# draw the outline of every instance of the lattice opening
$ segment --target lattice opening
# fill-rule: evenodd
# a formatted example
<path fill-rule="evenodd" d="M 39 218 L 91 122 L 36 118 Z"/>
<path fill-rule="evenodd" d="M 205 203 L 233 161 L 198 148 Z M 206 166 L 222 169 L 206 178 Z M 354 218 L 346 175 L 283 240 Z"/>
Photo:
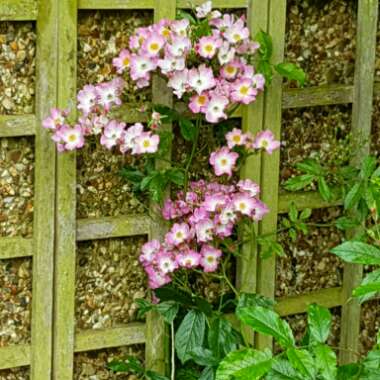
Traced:
<path fill-rule="evenodd" d="M 360 353 L 364 355 L 373 348 L 376 343 L 377 334 L 379 330 L 380 324 L 380 300 L 373 300 L 367 302 L 362 305 L 361 309 L 361 313 L 359 345 L 359 349 Z"/>
<path fill-rule="evenodd" d="M 329 224 L 341 214 L 340 208 L 333 207 L 331 208 L 319 209 L 313 210 L 311 218 L 306 222 L 311 224 L 309 227 L 309 232 L 306 236 L 299 234 L 296 242 L 292 242 L 286 233 L 279 233 L 279 242 L 283 245 L 285 252 L 285 257 L 277 257 L 276 266 L 276 297 L 288 296 L 307 293 L 321 289 L 334 287 L 342 285 L 343 273 L 343 264 L 341 260 L 329 252 L 331 248 L 340 244 L 343 238 L 343 233 L 334 226 L 322 227 L 317 227 L 312 224 Z M 281 217 L 278 223 L 281 224 Z"/>
<path fill-rule="evenodd" d="M 33 228 L 33 203 L 34 169 L 34 138 L 0 138 L 0 236 L 16 236 L 31 237 Z"/>
<path fill-rule="evenodd" d="M 332 166 L 337 166 L 348 163 L 349 159 L 352 155 L 354 143 L 350 137 L 351 123 L 351 105 L 343 105 L 339 106 L 325 106 L 297 109 L 291 109 L 283 111 L 281 137 L 283 145 L 281 149 L 280 178 L 282 182 L 299 173 L 294 167 L 295 164 L 302 161 L 307 158 L 312 158 L 319 159 L 322 164 Z"/>
<path fill-rule="evenodd" d="M 28 22 L 14 22 L 2 21 L 0 24 L 0 114 L 24 114 L 33 113 L 34 109 L 35 79 L 36 36 L 34 23 Z"/>
<path fill-rule="evenodd" d="M 376 96 L 375 98 L 374 96 L 373 109 L 372 124 L 371 149 L 371 153 L 377 156 L 378 157 L 380 157 L 380 96 Z"/>
<path fill-rule="evenodd" d="M 144 361 L 144 345 L 135 345 L 126 347 L 106 349 L 75 354 L 74 359 L 74 380 L 95 380 L 99 379 L 106 380 L 112 380 L 116 379 L 121 380 L 132 380 L 134 376 L 122 373 L 116 374 L 107 368 L 107 364 L 116 358 L 116 360 L 121 359 L 126 356 L 136 356 L 140 361 Z"/>
<path fill-rule="evenodd" d="M 0 260 L 0 347 L 16 344 L 30 343 L 31 306 L 32 290 L 32 258 L 21 258 L 19 259 L 14 259 Z"/>
<path fill-rule="evenodd" d="M 300 65 L 308 75 L 306 86 L 312 86 L 337 83 L 346 84 L 353 84 L 355 58 L 357 11 L 357 0 L 325 0 L 319 1 L 287 0 L 287 21 L 285 41 L 285 54 L 286 60 Z"/>
<path fill-rule="evenodd" d="M 0 380 L 29 380 L 30 378 L 30 371 L 29 367 L 25 366 L 23 367 L 16 367 L 16 368 L 0 370 Z"/>
<path fill-rule="evenodd" d="M 105 328 L 128 323 L 136 319 L 137 307 L 133 300 L 146 297 L 146 278 L 143 270 L 138 260 L 140 249 L 146 240 L 143 236 L 82 242 L 78 244 L 76 263 L 76 325 L 78 329 Z"/>

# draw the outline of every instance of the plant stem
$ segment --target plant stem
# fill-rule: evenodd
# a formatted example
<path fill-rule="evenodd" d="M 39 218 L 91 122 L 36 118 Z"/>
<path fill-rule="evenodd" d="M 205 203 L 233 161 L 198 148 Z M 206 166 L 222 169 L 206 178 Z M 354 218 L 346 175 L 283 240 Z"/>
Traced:
<path fill-rule="evenodd" d="M 174 326 L 174 322 L 171 322 L 171 362 L 171 380 L 175 380 L 175 343 Z"/>
<path fill-rule="evenodd" d="M 198 142 L 200 129 L 201 125 L 201 119 L 202 118 L 198 117 L 196 123 L 196 127 L 195 136 L 193 142 L 191 153 L 185 168 L 184 192 L 185 197 L 188 189 L 189 175 L 189 173 L 190 167 L 194 158 L 197 146 L 198 146 Z"/>

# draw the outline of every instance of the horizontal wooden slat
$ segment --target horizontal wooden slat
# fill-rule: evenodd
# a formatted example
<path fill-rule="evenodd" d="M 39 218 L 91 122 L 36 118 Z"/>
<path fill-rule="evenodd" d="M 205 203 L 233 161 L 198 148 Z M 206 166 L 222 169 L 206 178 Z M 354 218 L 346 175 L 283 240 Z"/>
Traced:
<path fill-rule="evenodd" d="M 75 340 L 75 352 L 80 352 L 99 349 L 145 343 L 145 331 L 146 327 L 144 323 L 132 323 L 124 327 L 118 327 L 101 330 L 83 330 L 77 333 Z"/>
<path fill-rule="evenodd" d="M 17 21 L 36 20 L 37 16 L 37 0 L 0 0 L 0 21 L 8 20 L 13 21 Z"/>
<path fill-rule="evenodd" d="M 0 137 L 8 137 L 27 136 L 34 135 L 36 126 L 36 120 L 34 115 L 0 115 Z"/>
<path fill-rule="evenodd" d="M 124 104 L 120 107 L 112 111 L 112 116 L 117 118 L 127 123 L 145 122 L 148 121 L 147 115 L 137 109 L 136 108 L 136 107 L 127 103 L 125 104 Z M 151 105 L 149 102 L 141 106 L 143 108 L 150 109 Z"/>
<path fill-rule="evenodd" d="M 78 0 L 78 8 L 81 9 L 153 9 L 155 6 L 155 0 Z"/>
<path fill-rule="evenodd" d="M 19 237 L 0 237 L 0 259 L 7 259 L 32 256 L 33 254 L 33 243 L 32 239 L 28 239 Z"/>
<path fill-rule="evenodd" d="M 93 219 L 79 219 L 77 222 L 77 241 L 81 241 L 97 239 L 102 239 L 116 237 L 121 237 L 141 235 L 145 235 L 149 234 L 152 222 L 148 215 L 130 215 L 128 216 L 99 218 Z"/>
<path fill-rule="evenodd" d="M 327 86 L 320 86 L 307 88 L 293 89 L 283 89 L 283 102 L 282 106 L 284 109 L 289 108 L 295 108 L 328 105 L 353 103 L 353 86 L 341 85 L 331 85 Z"/>
<path fill-rule="evenodd" d="M 0 370 L 3 369 L 25 366 L 30 364 L 31 352 L 31 345 L 12 345 L 10 346 L 0 347 Z"/>
<path fill-rule="evenodd" d="M 341 205 L 342 201 L 339 199 L 334 201 L 328 202 L 323 200 L 318 192 L 299 192 L 295 193 L 283 193 L 279 195 L 279 204 L 278 213 L 287 213 L 292 202 L 296 205 L 297 209 L 301 210 L 307 208 L 313 208 L 311 209 L 329 207 Z"/>
<path fill-rule="evenodd" d="M 330 308 L 342 305 L 342 287 L 337 287 L 335 288 L 323 289 L 318 291 L 312 292 L 306 294 L 280 298 L 276 299 L 277 303 L 275 309 L 281 316 L 285 316 L 290 315 L 307 312 L 307 306 L 313 303 Z"/>
<path fill-rule="evenodd" d="M 248 7 L 249 0 L 213 0 L 212 3 L 214 8 L 244 8 Z M 190 8 L 190 4 L 199 5 L 205 3 L 205 0 L 191 0 L 193 1 L 185 0 L 177 0 L 177 7 L 180 8 Z"/>

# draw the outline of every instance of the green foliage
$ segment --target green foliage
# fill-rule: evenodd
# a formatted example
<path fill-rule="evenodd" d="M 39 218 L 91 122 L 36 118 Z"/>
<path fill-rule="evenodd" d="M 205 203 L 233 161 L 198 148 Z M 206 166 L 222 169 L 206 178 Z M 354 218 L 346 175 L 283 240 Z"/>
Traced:
<path fill-rule="evenodd" d="M 281 63 L 277 65 L 275 65 L 275 69 L 279 74 L 288 79 L 296 81 L 303 87 L 305 83 L 306 79 L 306 75 L 304 71 L 298 66 L 292 63 Z"/>

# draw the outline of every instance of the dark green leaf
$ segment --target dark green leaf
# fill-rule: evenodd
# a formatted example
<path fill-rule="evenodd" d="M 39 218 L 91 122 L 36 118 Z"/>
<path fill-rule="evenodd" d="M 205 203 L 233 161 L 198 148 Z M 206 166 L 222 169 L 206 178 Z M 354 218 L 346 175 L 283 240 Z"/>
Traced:
<path fill-rule="evenodd" d="M 319 177 L 318 180 L 318 189 L 321 196 L 325 201 L 330 201 L 332 197 L 331 189 L 329 187 L 324 177 Z"/>
<path fill-rule="evenodd" d="M 146 313 L 152 310 L 154 306 L 151 302 L 144 299 L 136 299 L 135 302 L 137 304 L 138 308 L 138 317 L 139 319 L 143 317 Z"/>
<path fill-rule="evenodd" d="M 195 138 L 197 133 L 196 127 L 192 121 L 186 118 L 181 118 L 179 121 L 180 131 L 183 138 L 188 141 L 194 141 Z"/>
<path fill-rule="evenodd" d="M 139 170 L 132 168 L 130 168 L 126 167 L 122 169 L 120 173 L 122 177 L 123 177 L 134 184 L 140 184 L 144 177 L 144 173 L 143 173 Z"/>
<path fill-rule="evenodd" d="M 185 11 L 181 9 L 177 9 L 176 19 L 179 20 L 185 19 L 189 20 L 192 25 L 196 24 L 197 22 L 197 21 L 193 16 L 193 15 L 188 12 Z"/>
<path fill-rule="evenodd" d="M 128 372 L 138 374 L 140 375 L 144 373 L 144 369 L 142 365 L 139 360 L 132 356 L 128 356 L 123 360 L 122 361 L 118 360 L 113 360 L 106 366 L 110 369 L 116 372 Z"/>
<path fill-rule="evenodd" d="M 315 362 L 312 356 L 308 351 L 303 349 L 289 348 L 286 353 L 289 360 L 292 366 L 296 369 L 303 375 L 305 379 L 315 379 L 317 374 Z"/>
<path fill-rule="evenodd" d="M 174 301 L 165 301 L 155 305 L 155 309 L 162 315 L 165 321 L 169 324 L 173 322 L 178 313 L 179 309 L 179 303 Z"/>
<path fill-rule="evenodd" d="M 380 351 L 378 350 L 373 350 L 368 353 L 366 358 L 364 359 L 363 364 L 366 369 L 380 369 Z"/>
<path fill-rule="evenodd" d="M 232 378 L 238 380 L 252 380 L 259 379 L 268 372 L 271 366 L 271 354 L 270 350 L 260 351 L 248 348 L 243 349 L 243 350 L 231 352 L 220 364 L 216 372 L 216 376 L 215 380 L 229 380 Z"/>
<path fill-rule="evenodd" d="M 266 308 L 273 309 L 275 302 L 271 299 L 266 297 L 259 294 L 241 292 L 240 296 L 238 301 L 237 310 L 238 313 L 240 309 L 250 307 L 260 306 Z"/>
<path fill-rule="evenodd" d="M 180 186 L 184 184 L 185 178 L 184 172 L 180 169 L 176 168 L 170 168 L 172 169 L 168 169 L 165 174 L 170 180 L 172 182 Z"/>
<path fill-rule="evenodd" d="M 308 327 L 310 336 L 309 337 L 311 343 L 324 343 L 327 339 L 329 335 L 330 331 L 331 321 L 331 315 L 328 309 L 324 307 L 314 304 L 308 305 Z"/>
<path fill-rule="evenodd" d="M 154 105 L 153 108 L 154 111 L 160 113 L 163 117 L 164 115 L 163 121 L 166 123 L 170 123 L 174 121 L 178 120 L 179 115 L 177 111 L 167 106 L 158 104 L 156 105 Z"/>
<path fill-rule="evenodd" d="M 337 228 L 341 230 L 345 230 L 352 229 L 358 226 L 358 221 L 357 221 L 345 216 L 344 216 L 335 220 L 334 222 Z"/>
<path fill-rule="evenodd" d="M 351 209 L 353 209 L 358 203 L 362 195 L 363 187 L 361 182 L 359 182 L 354 185 L 348 193 L 345 198 L 344 203 L 344 207 L 346 210 Z"/>
<path fill-rule="evenodd" d="M 289 218 L 293 223 L 297 221 L 298 219 L 298 212 L 296 207 L 294 203 L 295 202 L 291 202 L 289 208 Z"/>
<path fill-rule="evenodd" d="M 273 74 L 272 67 L 268 61 L 264 60 L 260 60 L 257 64 L 257 72 L 262 74 L 265 78 L 265 80 L 266 84 L 270 84 L 272 80 L 273 76 Z"/>
<path fill-rule="evenodd" d="M 175 346 L 178 358 L 183 363 L 190 359 L 191 359 L 190 352 L 194 349 L 198 347 L 203 345 L 204 338 L 206 325 L 206 318 L 204 314 L 196 310 L 190 310 L 187 314 L 180 325 L 175 335 Z"/>
<path fill-rule="evenodd" d="M 219 359 L 212 354 L 214 353 L 210 350 L 202 347 L 197 347 L 195 348 L 189 352 L 189 355 L 193 361 L 197 364 L 201 366 L 217 366 L 219 363 Z"/>
<path fill-rule="evenodd" d="M 304 379 L 300 373 L 295 369 L 293 367 L 287 360 L 277 358 L 275 359 L 274 359 L 272 363 L 272 367 L 266 378 L 266 380 L 302 380 Z"/>
<path fill-rule="evenodd" d="M 330 251 L 345 261 L 352 263 L 370 265 L 380 265 L 380 250 L 374 246 L 365 243 L 354 241 L 348 241 L 334 248 Z"/>
<path fill-rule="evenodd" d="M 284 186 L 286 190 L 291 191 L 297 191 L 301 190 L 305 188 L 309 185 L 313 183 L 313 182 L 316 178 L 314 175 L 310 174 L 306 174 L 298 176 L 289 179 L 286 181 Z"/>
<path fill-rule="evenodd" d="M 323 380 L 335 380 L 337 373 L 337 360 L 335 352 L 328 346 L 324 344 L 317 344 L 313 349 L 315 356 L 315 360 L 317 368 L 319 372 L 322 376 Z"/>
<path fill-rule="evenodd" d="M 312 174 L 316 176 L 321 176 L 324 174 L 324 170 L 322 167 L 316 160 L 312 159 L 305 159 L 305 160 L 296 164 L 295 166 L 298 170 L 302 171 L 307 174 Z"/>
<path fill-rule="evenodd" d="M 224 357 L 230 352 L 237 349 L 237 343 L 238 343 L 236 335 L 234 333 L 231 323 L 221 316 L 222 317 L 217 317 L 212 321 L 208 331 L 208 342 L 209 346 L 213 353 L 215 357 L 220 358 Z"/>
<path fill-rule="evenodd" d="M 170 285 L 159 288 L 155 290 L 155 293 L 156 297 L 160 299 L 162 301 L 173 301 L 181 303 L 182 305 L 189 306 L 194 306 L 194 303 L 192 298 L 191 295 Z"/>
<path fill-rule="evenodd" d="M 306 208 L 304 209 L 303 209 L 300 215 L 300 219 L 302 220 L 306 220 L 311 216 L 312 210 L 310 208 Z"/>
<path fill-rule="evenodd" d="M 358 380 L 362 369 L 361 365 L 359 364 L 351 363 L 353 364 L 344 365 L 338 368 L 337 380 Z"/>
<path fill-rule="evenodd" d="M 207 367 L 202 371 L 201 375 L 198 380 L 214 380 L 215 378 L 215 371 L 213 367 Z"/>
<path fill-rule="evenodd" d="M 293 347 L 295 343 L 292 332 L 287 322 L 283 320 L 273 311 L 269 309 L 258 306 L 254 307 L 248 307 L 237 310 L 237 315 L 240 320 L 251 327 L 256 331 L 265 335 L 269 335 L 274 337 L 282 347 Z"/>
<path fill-rule="evenodd" d="M 363 179 L 367 179 L 372 175 L 375 170 L 377 165 L 377 161 L 376 157 L 372 156 L 366 156 L 362 162 L 360 174 L 360 178 Z"/>
<path fill-rule="evenodd" d="M 213 311 L 212 305 L 205 299 L 201 297 L 196 297 L 194 300 L 196 307 L 207 316 L 209 317 L 212 315 Z"/>
<path fill-rule="evenodd" d="M 298 66 L 292 63 L 280 63 L 275 66 L 276 71 L 282 76 L 290 80 L 294 80 L 298 82 L 302 86 L 304 86 L 306 79 L 306 75 L 304 71 Z"/>
<path fill-rule="evenodd" d="M 146 377 L 150 380 L 169 380 L 169 378 L 167 377 L 150 370 L 149 369 L 146 373 Z"/>

